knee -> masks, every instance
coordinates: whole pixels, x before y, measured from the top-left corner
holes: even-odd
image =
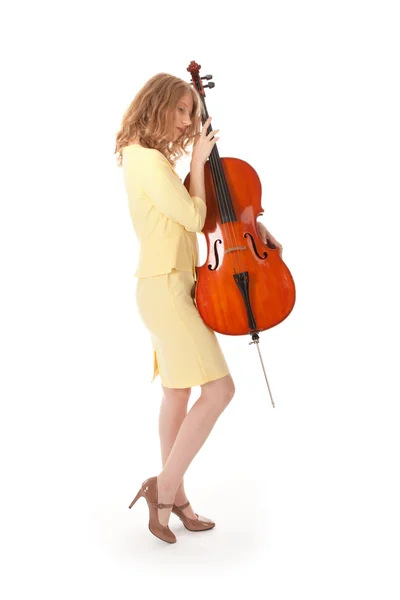
[[[223,411],[230,402],[234,396],[235,392],[235,385],[232,378],[230,374],[220,379],[204,385],[202,393],[206,398],[211,398],[211,401],[214,406],[219,406]]]
[[[227,380],[223,394],[222,394],[225,404],[228,405],[233,398],[235,394],[235,390],[236,391],[234,382],[231,376],[229,376],[228,380]]]

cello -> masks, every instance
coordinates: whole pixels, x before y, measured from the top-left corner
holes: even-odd
[[[256,220],[264,211],[261,205],[261,183],[256,171],[250,164],[238,158],[220,157],[215,143],[204,167],[204,172],[207,213],[203,231],[207,245],[207,259],[202,266],[196,267],[197,277],[195,292],[195,302],[200,315],[205,324],[216,332],[226,335],[250,335],[252,340],[249,344],[256,343],[273,407],[275,407],[259,348],[259,333],[275,326],[288,317],[294,307],[296,294],[293,277],[273,244],[265,244],[259,235]],[[203,86],[202,79],[211,80],[211,75],[200,77],[200,65],[192,60],[187,69],[192,76],[191,83],[199,94],[203,105],[202,124],[208,119],[208,114],[205,99],[205,87],[212,88],[216,85],[212,81]],[[190,191],[190,171],[183,182],[187,190]],[[206,134],[212,131],[210,123]]]

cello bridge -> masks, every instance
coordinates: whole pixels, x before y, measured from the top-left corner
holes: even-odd
[[[225,250],[225,254],[239,250],[246,250],[247,248],[247,246],[238,246],[230,248],[229,248]]]

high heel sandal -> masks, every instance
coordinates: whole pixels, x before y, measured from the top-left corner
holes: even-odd
[[[188,506],[189,506],[190,502],[187,502],[183,505],[179,506],[173,505],[172,512],[180,518],[186,528],[191,531],[202,531],[210,529],[215,527],[215,523],[211,520],[201,517],[196,513],[197,519],[192,519],[186,516],[182,511]]]
[[[157,477],[155,476],[144,481],[136,496],[128,507],[131,508],[140,497],[143,496],[147,502],[149,510],[149,522],[148,526],[151,533],[160,539],[169,543],[176,543],[176,537],[167,524],[167,526],[162,526],[158,519],[158,513],[157,509],[168,508],[173,507],[173,504],[163,504],[158,502],[158,494]]]

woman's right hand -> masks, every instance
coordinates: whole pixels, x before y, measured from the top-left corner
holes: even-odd
[[[191,160],[195,162],[199,162],[204,165],[212,150],[215,144],[219,139],[219,137],[215,137],[215,134],[220,131],[218,130],[211,131],[207,136],[207,129],[210,124],[212,117],[209,117],[205,122],[202,128],[201,132],[194,143],[193,147],[192,158]]]

